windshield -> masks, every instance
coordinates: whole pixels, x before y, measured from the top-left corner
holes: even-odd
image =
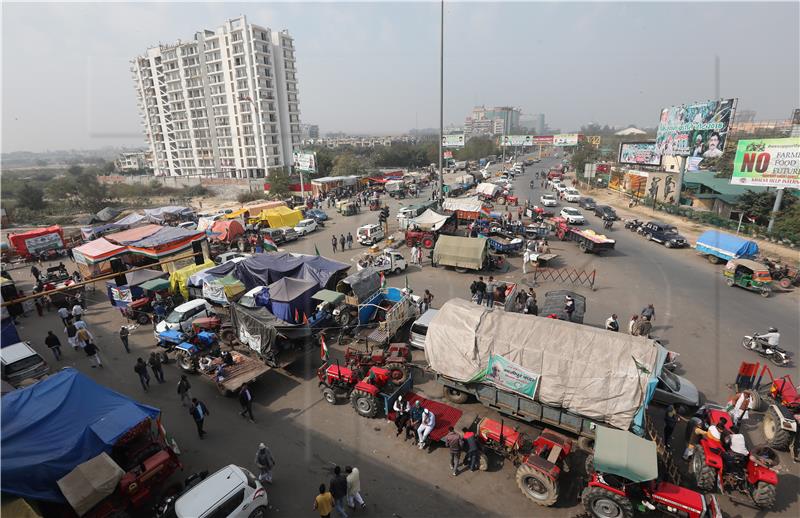
[[[578,210],[574,209],[563,209],[565,213],[569,214],[570,215],[580,215],[580,213]]]
[[[663,369],[659,380],[673,392],[678,392],[680,389],[680,383],[679,378],[667,369]]]
[[[174,310],[165,319],[167,323],[181,323],[184,318],[186,314],[187,313],[176,311],[178,310]]]
[[[6,371],[7,375],[13,375],[22,371],[24,371],[43,363],[42,359],[38,355],[35,355],[22,359],[10,364],[6,367]]]

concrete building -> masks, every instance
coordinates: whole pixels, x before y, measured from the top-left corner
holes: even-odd
[[[140,152],[125,152],[121,153],[115,162],[116,168],[119,172],[130,172],[142,170],[151,167],[150,163],[151,159],[150,153],[142,151]]]
[[[483,106],[478,106],[473,108],[471,115],[465,119],[464,131],[467,137],[486,135],[505,135],[512,134],[520,127],[520,110],[512,107],[496,107],[487,109]]]
[[[292,165],[292,151],[300,147],[300,115],[293,39],[286,30],[278,32],[249,23],[245,16],[226,21],[219,29],[196,32],[194,40],[150,48],[144,54],[133,59],[132,68],[145,134],[153,156],[152,167],[157,176],[187,176],[194,175],[245,178],[264,178],[270,170]]]
[[[319,138],[319,125],[302,124],[300,127],[301,131],[301,140],[304,141],[310,140],[314,140]]]

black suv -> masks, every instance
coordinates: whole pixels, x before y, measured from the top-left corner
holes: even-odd
[[[615,211],[612,207],[604,205],[597,205],[594,209],[595,216],[605,219],[615,220],[619,219]]]
[[[680,248],[688,246],[688,242],[684,237],[680,235],[675,227],[662,222],[655,221],[651,221],[646,223],[642,226],[640,231],[648,240],[658,242],[669,248]]]
[[[579,202],[580,207],[591,211],[595,209],[596,207],[596,203],[594,199],[590,197],[582,197]]]

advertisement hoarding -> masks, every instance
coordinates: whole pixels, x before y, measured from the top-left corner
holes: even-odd
[[[465,143],[465,137],[463,133],[461,134],[443,135],[442,140],[442,146],[445,147],[458,147],[456,148],[464,147]]]
[[[558,134],[553,136],[553,144],[556,146],[573,146],[578,144],[579,136],[578,134]]]
[[[497,386],[526,396],[534,399],[540,376],[501,356],[497,355],[490,355],[488,364],[483,381],[491,382]]]
[[[530,146],[534,144],[534,136],[530,135],[509,135],[501,137],[501,146]]]
[[[25,245],[28,251],[32,255],[36,255],[49,250],[57,250],[64,247],[61,237],[58,233],[52,233],[30,238],[25,240]]]
[[[661,157],[656,151],[656,146],[655,142],[628,142],[620,144],[618,162],[623,164],[642,165],[660,166],[661,162]]]
[[[452,159],[453,157],[453,152],[451,151],[444,151],[443,154],[443,158],[446,159]]]
[[[533,143],[536,144],[552,144],[553,142],[553,136],[551,135],[544,135],[540,136],[533,136]]]
[[[795,188],[800,188],[800,136],[791,138],[739,140],[733,164],[732,184],[755,186]]]
[[[729,131],[730,125],[733,121],[736,103],[736,99],[724,99],[688,105],[673,106],[662,110],[656,138],[656,150],[659,155],[678,156],[690,156],[706,158],[717,158],[722,155]]]
[[[314,153],[310,153],[294,152],[293,157],[294,166],[295,170],[312,173],[316,172],[316,158]]]

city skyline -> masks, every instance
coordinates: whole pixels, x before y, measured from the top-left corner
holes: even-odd
[[[190,41],[197,29],[216,26],[243,13],[252,23],[290,31],[296,42],[303,123],[319,125],[322,133],[401,134],[411,129],[438,127],[438,3],[312,4],[5,4],[3,8],[3,151],[100,148],[106,146],[145,146],[129,70],[130,58],[159,43]],[[521,107],[523,116],[545,112],[548,125],[569,132],[593,121],[616,126],[654,127],[661,107],[714,97],[714,56],[721,60],[721,97],[739,97],[739,107],[757,111],[759,120],[787,118],[800,97],[800,51],[797,47],[799,4],[728,3],[691,4],[692,19],[715,19],[701,30],[687,21],[686,4],[620,3],[445,3],[445,124],[460,126],[474,105]],[[670,41],[653,37],[653,20],[670,29]],[[731,37],[740,27],[748,27],[748,38]]]

